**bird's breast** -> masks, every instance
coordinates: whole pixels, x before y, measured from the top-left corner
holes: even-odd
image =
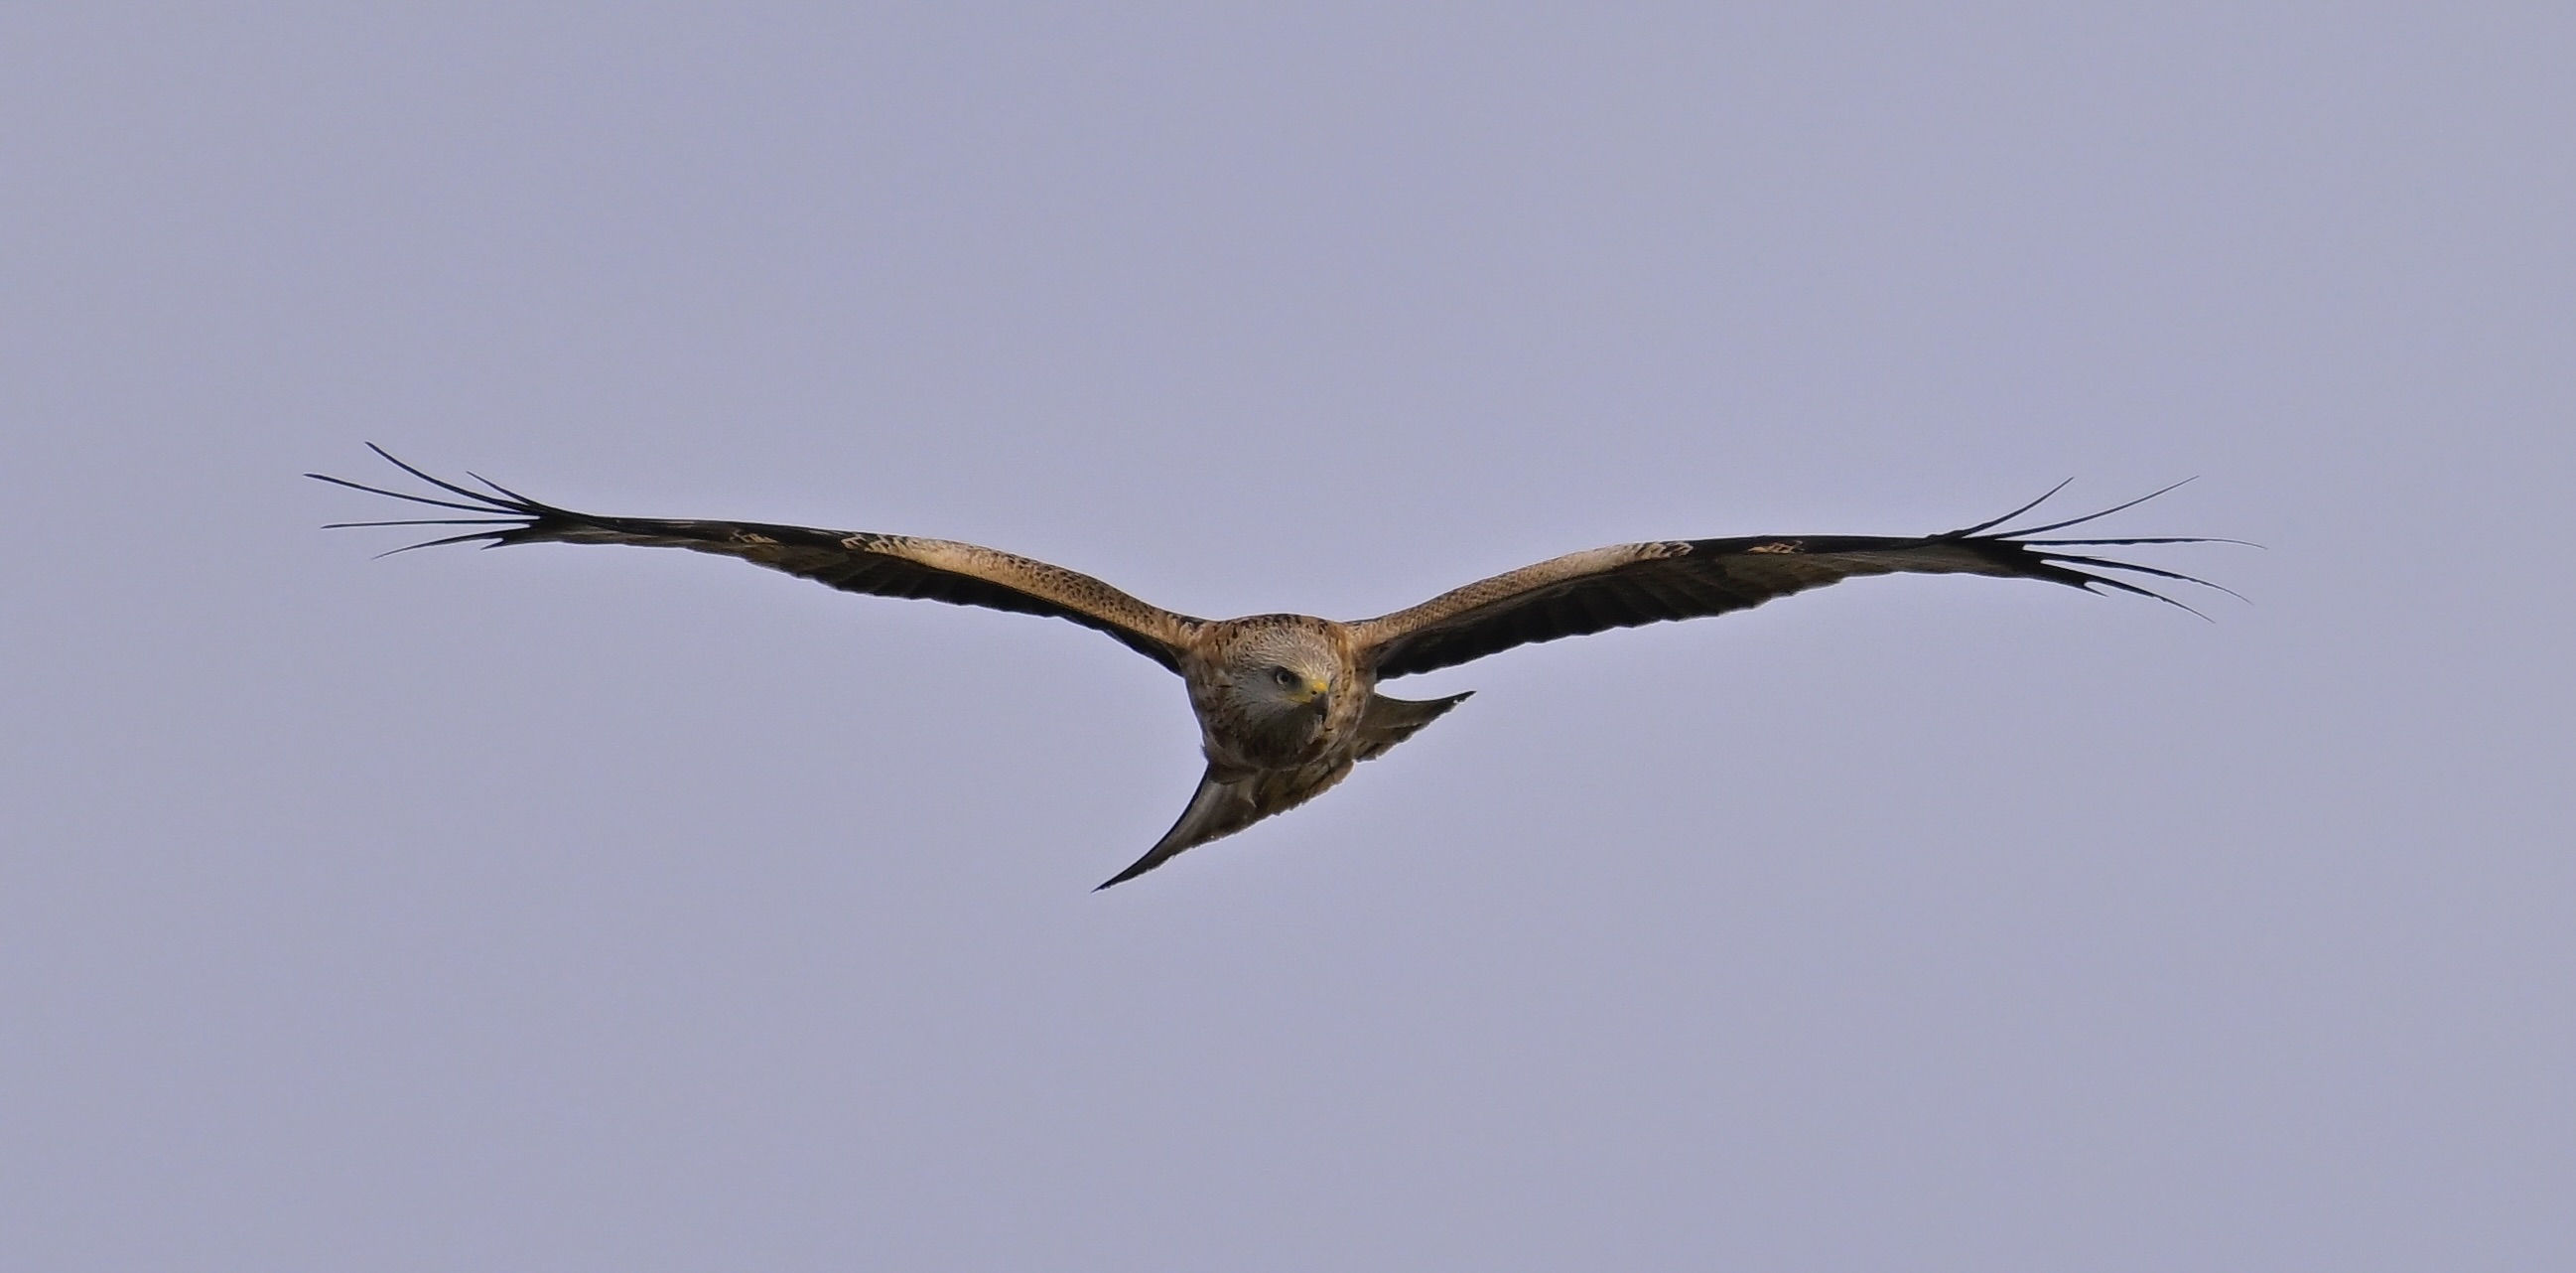
[[[1192,697],[1202,729],[1204,751],[1210,762],[1224,768],[1250,771],[1291,769],[1320,763],[1351,754],[1358,736],[1359,717],[1365,706],[1365,695],[1353,695],[1348,703],[1337,696],[1323,715],[1301,711],[1260,716],[1240,711],[1222,695]]]

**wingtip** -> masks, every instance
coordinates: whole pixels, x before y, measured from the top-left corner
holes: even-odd
[[[407,525],[459,525],[492,526],[500,529],[443,538],[393,549],[377,556],[388,556],[421,548],[480,541],[487,548],[512,543],[511,533],[528,529],[550,516],[565,515],[560,511],[476,476],[501,495],[489,495],[439,479],[396,457],[379,444],[368,442],[365,447],[403,472],[459,499],[440,498],[389,489],[311,471],[302,476],[341,487],[419,505],[476,514],[472,519],[391,519],[329,524],[329,529]]]
[[[2198,479],[2196,474],[2143,495],[2095,512],[2042,525],[1995,532],[1994,537],[2004,539],[2026,539],[2031,536],[2103,519],[2163,496]],[[1995,522],[1986,523],[1980,530],[2011,520],[2021,514],[2017,512]]]
[[[2062,480],[2034,499],[2000,516],[1951,533],[1953,537],[1964,538],[1978,535],[2015,518],[2045,503],[2062,491],[2074,481],[2074,476]]]

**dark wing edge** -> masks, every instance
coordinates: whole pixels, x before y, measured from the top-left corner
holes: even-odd
[[[579,513],[547,504],[470,473],[490,494],[436,478],[369,442],[376,455],[453,499],[406,493],[312,472],[304,476],[349,489],[471,515],[330,523],[328,529],[386,526],[470,526],[483,528],[403,546],[384,555],[449,544],[602,543],[671,547],[731,556],[859,594],[922,599],[1058,618],[1099,631],[1177,673],[1180,652],[1201,620],[1155,607],[1092,577],[1039,561],[969,544],[891,535],[747,522],[626,518]]]
[[[2183,482],[2084,516],[2012,530],[1994,529],[2028,513],[2065,488],[2063,483],[2011,513],[1957,530],[1926,537],[1768,536],[1626,544],[1560,557],[1465,586],[1419,605],[1358,624],[1363,655],[1383,678],[1408,675],[1461,664],[1508,648],[1630,626],[1722,614],[1851,577],[1898,573],[1960,573],[2034,579],[2097,591],[2129,593],[2165,602],[2206,619],[2198,610],[2151,587],[2103,571],[2191,584],[2237,595],[2220,585],[2178,572],[2068,549],[2243,541],[2179,536],[2038,539],[2034,536],[2099,520],[2165,494]]]

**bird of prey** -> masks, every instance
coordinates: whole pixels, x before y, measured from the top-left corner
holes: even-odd
[[[1919,537],[1773,535],[1632,543],[1568,554],[1466,585],[1406,609],[1353,623],[1285,613],[1212,621],[1161,609],[1082,573],[981,546],[910,536],[734,521],[654,519],[583,514],[538,501],[471,474],[489,493],[436,478],[369,444],[379,456],[448,498],[400,492],[318,474],[319,481],[474,516],[335,523],[348,526],[466,525],[488,527],[394,550],[478,541],[488,547],[544,542],[672,547],[730,556],[856,593],[936,600],[1063,619],[1103,633],[1182,677],[1200,728],[1206,770],[1181,816],[1149,850],[1098,888],[1131,880],[1183,852],[1309,800],[1457,706],[1468,693],[1420,702],[1378,693],[1380,681],[1458,665],[1511,647],[1654,622],[1719,615],[1848,578],[1896,573],[1970,574],[2029,579],[2179,601],[2101,570],[2217,587],[2189,575],[2067,550],[2133,545],[2212,542],[2201,538],[2037,539],[2036,535],[2093,521],[2160,495],[2163,490],[2093,514],[2015,530],[1994,529],[2033,510],[2065,484],[2012,512],[1956,531]]]

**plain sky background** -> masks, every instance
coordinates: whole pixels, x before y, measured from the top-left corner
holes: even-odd
[[[0,437],[0,1263],[29,1270],[1362,1269],[2552,1270],[2576,1267],[2576,778],[2568,588],[2576,450],[2576,16],[2566,4],[1116,7],[23,4],[0,16]],[[1982,578],[1867,580],[1731,617],[1527,648],[1390,689],[1480,696],[1317,803],[1095,896],[1176,815],[1200,767],[1179,683],[1098,635],[1026,617],[848,596],[722,560],[580,547],[371,557],[403,532],[315,529],[385,509],[297,473],[388,479],[362,441],[597,512],[752,518],[970,539],[1065,563],[1184,612],[1372,615],[1545,555],[1642,537],[1931,531],[1985,518],[2071,474],[2070,513],[2199,476],[2110,529],[2247,538],[2152,556],[2245,593],[2186,595],[2210,614]]]

